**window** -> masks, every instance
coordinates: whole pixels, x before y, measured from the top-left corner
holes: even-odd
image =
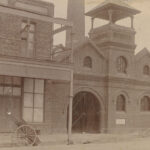
[[[141,100],[141,111],[150,111],[150,98],[148,96],[144,96]]]
[[[143,74],[146,75],[150,75],[150,69],[148,65],[145,65],[143,69]]]
[[[3,96],[17,96],[21,97],[21,79],[20,77],[4,76],[0,76],[0,95]]]
[[[127,69],[127,62],[125,58],[126,57],[120,56],[117,60],[117,71],[120,73],[126,73]]]
[[[119,111],[125,111],[126,109],[126,101],[124,96],[123,95],[119,95],[117,98],[116,106],[116,110]]]
[[[83,66],[87,68],[92,68],[92,58],[89,56],[88,56],[84,58]]]
[[[44,98],[44,80],[36,79],[25,78],[24,81],[24,97],[23,114],[23,119],[28,122],[34,122],[38,123],[39,122],[43,122],[43,114]]]
[[[32,57],[34,53],[35,43],[35,24],[33,23],[22,22],[21,31],[21,37],[22,41],[26,42],[26,44],[23,44],[22,50],[23,49],[27,50],[26,51],[26,55],[30,57],[31,55]]]

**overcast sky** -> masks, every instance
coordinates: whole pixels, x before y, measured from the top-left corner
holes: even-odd
[[[135,18],[134,25],[137,32],[136,37],[136,42],[137,46],[136,51],[137,52],[146,47],[150,50],[150,0],[126,0],[129,4],[135,8],[140,10],[141,12],[141,14],[138,14]],[[66,18],[67,6],[67,0],[44,0],[46,1],[53,2],[55,6],[55,17],[59,17]],[[85,11],[87,11],[99,4],[104,0],[85,0]],[[55,38],[55,43],[64,43],[64,38],[66,37],[62,36],[65,34],[61,34],[61,36],[59,35],[58,34]],[[88,17],[86,17],[86,34],[88,33],[90,26],[90,21]],[[126,20],[125,24],[128,24],[128,20]]]

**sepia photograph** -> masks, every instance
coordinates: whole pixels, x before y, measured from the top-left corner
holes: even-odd
[[[150,150],[150,0],[0,0],[0,150],[104,150]]]

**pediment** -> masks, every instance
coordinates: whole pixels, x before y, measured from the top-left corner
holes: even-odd
[[[140,52],[135,55],[136,61],[140,61],[140,60],[145,58],[143,57],[147,57],[146,56],[150,58],[150,52],[147,48],[143,48]]]

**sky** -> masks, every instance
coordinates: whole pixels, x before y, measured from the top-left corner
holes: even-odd
[[[136,31],[136,45],[137,43],[136,53],[143,49],[145,47],[150,50],[150,0],[124,0],[126,1],[133,7],[141,11],[141,13],[135,16],[134,23],[134,27]],[[67,0],[42,0],[45,1],[53,2],[55,6],[55,17],[57,17],[66,18],[67,10]],[[99,4],[105,0],[85,0],[85,12],[86,12]],[[63,43],[64,45],[65,39],[65,35],[66,34],[62,33],[55,36],[55,44]],[[90,28],[90,18],[88,17],[87,16],[85,20],[86,22],[86,35],[87,35]],[[121,22],[120,23],[125,25],[129,25],[129,20],[127,19]],[[96,23],[97,27],[99,24],[98,20]]]

